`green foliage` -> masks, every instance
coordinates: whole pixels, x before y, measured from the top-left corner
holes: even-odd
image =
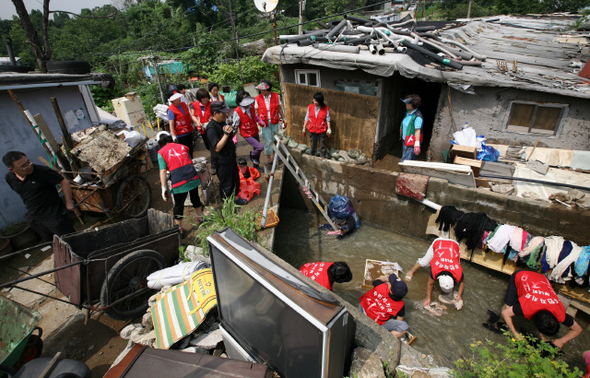
[[[506,333],[507,343],[494,343],[488,340],[484,342],[480,341],[475,342],[470,345],[473,355],[466,358],[460,359],[455,362],[457,368],[453,372],[453,376],[463,378],[488,378],[505,377],[516,378],[539,377],[560,377],[567,378],[582,377],[583,373],[576,366],[572,372],[567,363],[555,359],[559,349],[547,343],[540,343],[534,346],[534,340],[528,336],[521,340],[516,340],[509,332]],[[551,357],[542,357],[546,353]]]
[[[258,214],[252,209],[244,209],[239,214],[236,209],[241,206],[234,204],[234,195],[223,200],[222,208],[218,211],[211,208],[211,214],[201,225],[195,239],[195,245],[199,245],[203,250],[203,254],[208,254],[207,238],[215,232],[225,228],[230,227],[238,234],[250,241],[257,241],[256,232]]]
[[[179,249],[179,257],[182,263],[183,262],[191,262],[190,258],[187,257],[186,252],[186,246],[180,246]]]
[[[279,89],[278,81],[276,77],[278,70],[277,66],[264,63],[258,56],[251,56],[241,60],[241,65],[243,80],[242,82],[239,65],[237,61],[226,63],[222,63],[213,68],[213,70],[207,73],[209,81],[218,83],[221,85],[230,85],[235,90],[240,90],[244,83],[258,82],[265,78],[270,80],[273,84],[273,89]]]

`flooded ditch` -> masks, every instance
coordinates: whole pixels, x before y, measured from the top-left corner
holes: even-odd
[[[418,258],[423,256],[430,245],[427,241],[408,237],[372,225],[364,220],[362,228],[347,238],[339,240],[318,229],[318,225],[325,222],[321,215],[300,210],[286,208],[282,205],[280,212],[281,221],[276,229],[274,252],[297,269],[306,262],[321,261],[346,261],[353,272],[353,280],[347,284],[334,284],[334,292],[355,306],[359,303],[358,298],[365,292],[360,288],[366,259],[397,261],[407,273]],[[405,298],[406,308],[406,320],[418,340],[411,345],[420,352],[432,355],[440,366],[454,367],[454,362],[462,356],[472,355],[469,346],[474,340],[488,339],[497,342],[503,342],[503,336],[492,333],[481,325],[487,320],[486,310],[491,309],[499,314],[509,279],[508,275],[496,272],[469,262],[462,262],[466,280],[466,286],[463,298],[466,306],[459,312],[452,306],[448,306],[446,315],[435,317],[421,308],[425,296],[429,270],[423,269],[417,272],[408,284],[409,292]],[[579,354],[590,347],[589,317],[579,312],[576,320],[584,329],[583,334],[565,346],[563,360],[583,371],[587,367]],[[533,333],[534,325],[520,319],[515,321],[516,327]],[[437,300],[441,290],[434,286],[433,301]],[[559,335],[564,335],[568,328],[562,326]]]

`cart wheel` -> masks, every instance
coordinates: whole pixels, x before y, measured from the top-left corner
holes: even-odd
[[[147,289],[147,276],[156,271],[166,267],[166,262],[163,256],[157,252],[152,250],[138,250],[127,255],[118,261],[109,271],[101,289],[101,300],[102,306],[110,306],[105,309],[105,313],[112,318],[118,320],[125,320],[137,317],[145,313],[148,307],[148,299],[155,291]],[[115,302],[130,295],[130,298],[117,303]]]
[[[151,204],[152,196],[151,189],[148,182],[143,176],[135,175],[128,177],[122,181],[117,191],[117,204],[122,213],[130,217],[135,218],[144,217]]]

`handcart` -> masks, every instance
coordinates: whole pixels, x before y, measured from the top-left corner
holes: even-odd
[[[103,311],[113,319],[121,320],[132,319],[145,313],[148,307],[148,298],[155,292],[147,287],[147,276],[178,261],[180,240],[179,228],[174,223],[171,215],[150,208],[145,217],[126,220],[99,228],[81,231],[59,237],[55,235],[53,241],[54,269],[3,284],[0,287],[13,287],[85,308],[90,312]],[[21,282],[40,277],[54,272],[56,288],[67,297],[67,301],[60,298],[52,297],[27,288],[16,286]],[[6,258],[41,246],[37,246],[1,257]]]
[[[81,185],[75,182],[71,182],[74,204],[80,211],[100,212],[105,213],[112,221],[115,214],[121,213],[127,217],[131,218],[144,217],[151,205],[152,196],[151,187],[141,171],[147,171],[149,156],[144,148],[145,139],[128,153],[121,161],[99,174],[93,173],[89,170],[84,172],[71,172],[87,180],[85,184]]]

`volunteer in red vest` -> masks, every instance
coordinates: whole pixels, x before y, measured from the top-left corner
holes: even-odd
[[[175,224],[179,226],[181,233],[181,238],[184,238],[184,231],[182,227],[182,222],[184,211],[184,205],[187,195],[190,195],[190,199],[196,212],[196,219],[200,224],[203,220],[202,213],[202,205],[199,197],[198,188],[201,182],[198,174],[193,165],[191,160],[188,155],[188,148],[184,145],[173,142],[170,134],[165,131],[158,133],[157,137],[160,148],[158,152],[158,158],[160,173],[161,191],[163,200],[167,202],[168,198],[167,171],[170,172],[171,189],[170,192],[174,198],[174,207],[173,211]]]
[[[169,120],[170,132],[173,141],[188,147],[188,155],[192,160],[193,144],[193,137],[192,133],[194,129],[192,123],[191,115],[186,104],[181,102],[182,94],[176,93],[170,97],[171,104],[168,109],[167,114]]]
[[[427,291],[426,298],[423,304],[425,307],[430,306],[433,287],[435,280],[437,280],[441,289],[447,296],[439,296],[439,301],[444,303],[453,304],[459,311],[463,306],[462,296],[465,285],[464,275],[460,263],[460,250],[459,245],[455,240],[444,238],[437,238],[432,243],[424,257],[420,258],[406,276],[406,280],[411,280],[415,272],[421,268],[430,265],[431,270],[427,286]],[[458,289],[455,293],[454,288],[458,283]]]
[[[211,102],[216,101],[226,102],[225,101],[225,97],[219,93],[219,87],[217,83],[209,83],[208,87],[211,98]]]
[[[201,88],[196,91],[196,100],[191,105],[190,110],[192,118],[197,127],[197,130],[201,136],[204,144],[208,151],[210,149],[210,144],[206,134],[206,129],[208,124],[212,117],[210,106],[211,106],[210,95],[206,89]],[[217,164],[217,158],[211,152],[211,170],[212,174],[216,174]]]
[[[352,273],[346,262],[317,262],[313,263],[306,263],[298,270],[305,276],[317,282],[328,290],[332,291],[334,282],[341,283],[352,281]]]
[[[582,331],[581,326],[575,321],[573,317],[567,314],[564,307],[547,278],[542,274],[530,271],[521,270],[512,274],[505,297],[505,303],[502,309],[502,316],[515,338],[519,339],[523,338],[516,330],[512,318],[517,315],[522,315],[528,320],[532,320],[539,331],[543,340],[547,341],[546,336],[553,336],[557,334],[561,323],[570,328],[569,332],[562,337],[551,341],[556,347],[561,348],[568,342],[580,335]]]
[[[317,153],[317,146],[319,141],[319,150],[321,158],[326,158],[328,155],[328,150],[326,146],[327,137],[331,134],[329,106],[325,106],[323,93],[319,92],[313,95],[313,103],[309,105],[305,118],[303,129],[303,135],[309,130],[311,147],[310,154],[315,157]]]
[[[259,158],[264,148],[260,141],[258,126],[263,124],[262,120],[257,116],[253,104],[256,100],[245,91],[241,90],[236,94],[236,102],[239,106],[235,109],[233,117],[233,127],[239,127],[240,135],[253,147],[253,151],[250,152],[250,158],[255,168],[261,172],[264,170],[258,166],[260,163]]]
[[[406,284],[394,274],[392,274],[388,277],[381,277],[373,282],[374,289],[370,290],[360,298],[359,310],[363,312],[370,318],[389,331],[396,337],[401,338],[408,330],[408,324],[404,321],[405,311],[405,306],[403,298],[407,293],[408,289]]]
[[[400,100],[406,105],[406,114],[400,126],[400,138],[403,142],[402,155],[401,161],[410,160],[415,160],[417,155],[420,155],[421,151],[423,117],[422,113],[418,109],[421,105],[421,97],[415,94],[411,94]]]
[[[283,123],[283,128],[287,127],[279,95],[275,92],[271,92],[272,88],[272,83],[268,80],[261,80],[260,84],[256,88],[262,93],[257,96],[255,105],[257,110],[257,114],[264,123],[261,130],[261,134],[264,146],[264,152],[267,157],[267,163],[271,164],[274,157],[274,151],[271,146],[274,144],[274,135],[278,133],[279,124],[282,119]]]

